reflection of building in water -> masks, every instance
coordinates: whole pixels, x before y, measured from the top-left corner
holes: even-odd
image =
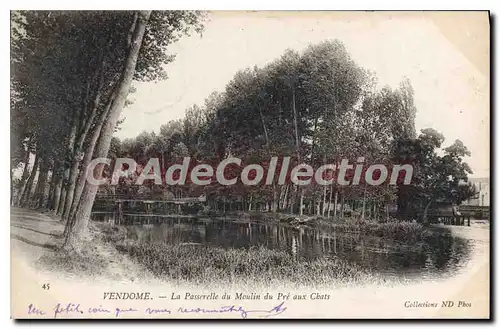
[[[462,203],[463,205],[480,206],[490,206],[490,185],[489,178],[469,178],[469,182],[470,182],[475,186],[477,194],[472,198]]]

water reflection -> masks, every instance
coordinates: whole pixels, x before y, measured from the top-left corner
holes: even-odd
[[[296,227],[258,222],[246,222],[227,220],[215,220],[199,218],[168,218],[157,216],[151,216],[148,221],[151,224],[135,225],[128,225],[130,238],[137,239],[147,242],[160,241],[166,241],[176,244],[199,244],[229,248],[248,248],[252,246],[263,246],[267,248],[287,251],[299,259],[312,259],[320,257],[338,257],[383,274],[408,276],[413,274],[422,276],[426,276],[447,271],[454,271],[462,266],[469,247],[466,240],[455,238],[449,234],[428,238],[425,242],[414,245],[410,245],[378,237],[357,234],[339,233],[332,229],[322,231],[304,226]],[[93,219],[98,221],[109,220],[109,214],[93,214]],[[138,219],[126,215],[125,222],[133,223]]]

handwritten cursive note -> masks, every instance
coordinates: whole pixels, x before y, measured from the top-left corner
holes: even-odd
[[[121,308],[116,308],[115,311],[115,317],[119,317],[121,314],[130,313],[138,312],[138,310],[137,309],[129,308],[119,309]]]
[[[67,303],[63,304],[59,303],[53,309],[54,318],[57,318],[58,315],[63,314],[83,314],[83,312],[80,308],[80,304],[78,303]]]
[[[180,307],[178,310],[179,313],[192,313],[196,314],[213,313],[230,313],[234,312],[239,313],[242,318],[247,318],[249,314],[256,314],[261,316],[259,317],[266,317],[275,316],[282,313],[287,309],[283,306],[284,302],[282,303],[276,306],[269,310],[247,310],[241,306],[234,306],[236,305],[228,306],[223,306],[219,308],[210,309],[200,308],[193,308],[189,309],[189,308]]]
[[[28,307],[28,314],[31,315],[43,315],[47,314],[45,312],[41,310],[36,308],[33,304],[30,304]]]
[[[165,314],[189,314],[195,316],[206,314],[237,314],[242,318],[254,317],[261,318],[267,318],[279,315],[286,311],[287,308],[283,302],[269,309],[264,308],[260,309],[247,309],[242,306],[232,305],[223,306],[212,308],[188,307],[178,307],[177,309],[161,308],[153,308],[149,307],[142,310],[142,314],[150,315]],[[57,303],[53,309],[53,315],[55,319],[60,315],[80,316],[86,314],[109,314],[117,318],[123,315],[130,314],[141,314],[141,310],[134,308],[120,308],[116,307],[111,309],[106,308],[101,305],[97,306],[93,306],[85,308],[79,303],[69,302],[71,303]],[[32,304],[28,304],[27,315],[35,315],[42,316],[48,313]]]

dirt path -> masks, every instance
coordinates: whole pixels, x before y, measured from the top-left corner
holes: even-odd
[[[48,274],[55,273],[62,277],[84,281],[90,276],[101,281],[109,281],[125,283],[135,282],[138,278],[152,280],[151,276],[146,269],[135,263],[125,255],[121,254],[112,246],[97,239],[92,240],[89,250],[85,250],[86,256],[94,266],[99,267],[98,272],[92,273],[92,264],[75,264],[83,268],[76,271],[74,266],[65,271],[65,266],[57,266],[64,262],[64,256],[57,250],[63,243],[64,224],[60,222],[60,218],[50,213],[44,214],[33,210],[18,208],[11,208],[11,263],[29,270],[44,272]],[[87,265],[88,271],[84,270]],[[45,261],[40,262],[41,258]]]
[[[17,259],[32,263],[36,262],[40,257],[49,253],[53,253],[56,248],[62,244],[62,234],[64,230],[64,225],[57,219],[53,215],[52,217],[41,213],[26,209],[16,208],[11,208],[11,219],[10,223],[11,233],[11,258]]]

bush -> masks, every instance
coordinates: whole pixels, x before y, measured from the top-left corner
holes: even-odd
[[[449,230],[432,230],[419,223],[413,222],[399,221],[392,219],[382,222],[365,219],[356,219],[339,222],[334,222],[320,218],[318,218],[308,223],[311,225],[326,228],[334,229],[335,231],[347,233],[357,233],[385,238],[408,243],[420,242],[432,236],[450,235]]]

